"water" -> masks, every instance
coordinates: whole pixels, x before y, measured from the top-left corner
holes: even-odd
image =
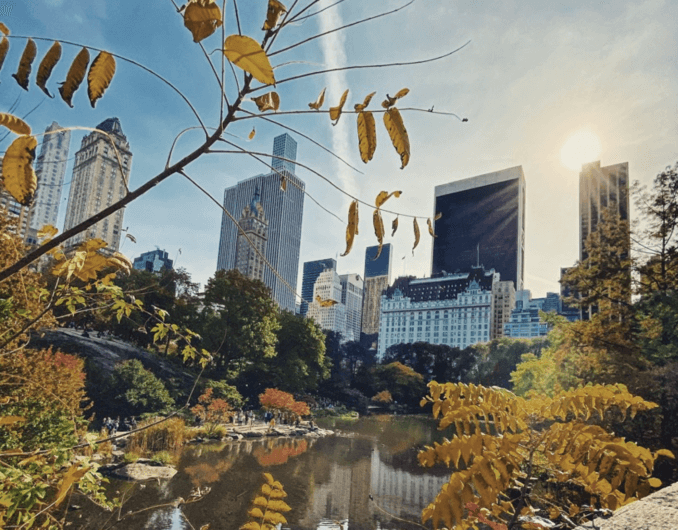
[[[416,457],[419,448],[443,439],[430,417],[375,416],[353,421],[325,420],[322,426],[338,431],[341,435],[316,439],[298,438],[271,438],[237,442],[188,446],[181,451],[177,475],[169,482],[149,482],[144,485],[112,480],[111,489],[128,498],[120,514],[143,511],[116,524],[114,528],[134,529],[189,530],[210,523],[210,529],[236,529],[249,520],[247,514],[251,501],[263,482],[262,473],[269,472],[282,483],[288,496],[285,500],[293,510],[284,515],[288,521],[282,528],[310,530],[414,529],[418,527],[406,521],[420,522],[421,510],[434,499],[440,488],[450,477],[446,468],[426,469],[419,466]],[[71,528],[103,528],[109,515],[86,507],[73,513]],[[207,486],[212,490],[201,501],[183,505],[181,510],[170,505],[179,497],[188,499],[192,490]],[[147,507],[163,504],[167,506],[151,509]]]

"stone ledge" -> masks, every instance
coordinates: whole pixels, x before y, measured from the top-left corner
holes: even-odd
[[[678,483],[677,483],[656,492],[648,497],[625,506],[616,511],[612,517],[607,519],[597,519],[574,530],[678,530]]]

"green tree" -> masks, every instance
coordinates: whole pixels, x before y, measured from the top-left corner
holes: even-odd
[[[278,316],[279,327],[276,332],[277,342],[276,348],[277,354],[266,362],[266,375],[262,374],[262,378],[268,379],[268,384],[286,392],[299,393],[315,392],[321,382],[330,376],[330,362],[325,353],[325,336],[320,327],[310,319],[296,316],[288,311],[281,311]]]
[[[270,291],[261,281],[249,279],[236,270],[216,272],[214,277],[209,279],[205,289],[204,303],[205,307],[202,314],[203,325],[199,331],[203,339],[202,346],[213,353],[214,363],[210,372],[215,379],[226,379],[235,383],[240,392],[247,397],[257,396],[259,389],[248,388],[250,384],[256,384],[257,376],[265,372],[266,361],[276,355],[277,333],[280,327],[277,307],[271,297]]]
[[[440,344],[433,344],[422,342],[407,344],[397,344],[388,348],[382,361],[383,364],[398,361],[410,367],[415,371],[423,375],[427,382],[432,380],[445,381],[457,381],[466,380],[467,374],[476,363],[476,352],[472,346],[463,350],[458,348]]]
[[[162,413],[174,406],[174,402],[162,381],[151,372],[145,369],[139,360],[130,360],[117,365],[112,374],[109,385],[109,393],[112,399],[111,416],[135,416],[145,413]]]
[[[547,342],[543,338],[523,339],[499,338],[484,344],[479,344],[472,346],[477,355],[477,364],[467,372],[469,381],[487,386],[499,386],[505,388],[510,388],[511,374],[519,363],[523,354],[528,353],[539,353]]]

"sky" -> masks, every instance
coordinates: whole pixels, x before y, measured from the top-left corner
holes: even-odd
[[[402,190],[402,197],[390,199],[385,207],[406,215],[432,216],[434,186],[519,165],[526,175],[527,197],[525,286],[537,297],[558,289],[559,270],[578,259],[578,171],[563,164],[560,149],[580,130],[599,137],[601,165],[629,162],[630,179],[649,185],[655,174],[678,160],[678,3],[670,0],[625,1],[544,0],[417,0],[398,12],[325,36],[270,58],[278,79],[326,68],[414,61],[438,56],[471,42],[460,51],[442,60],[411,66],[358,69],[314,76],[278,85],[282,112],[303,109],[327,86],[326,105],[336,105],[343,90],[350,89],[346,109],[376,90],[371,108],[377,109],[384,96],[406,87],[411,91],[397,106],[454,113],[469,120],[465,124],[453,116],[403,110],[411,147],[410,163],[404,170],[377,114],[377,151],[369,165],[360,160],[354,115],[343,115],[335,127],[326,114],[281,115],[276,119],[331,149],[359,171],[354,170],[298,135],[298,161],[321,173],[342,190],[371,203],[380,191]],[[7,0],[13,7],[0,17],[14,35],[61,39],[65,52],[48,85],[54,93],[79,48],[64,41],[105,49],[133,60],[160,74],[188,98],[207,126],[215,127],[219,119],[219,86],[199,46],[193,40],[170,1],[106,0]],[[60,125],[93,127],[109,117],[118,116],[134,154],[130,185],[134,189],[164,169],[171,144],[182,130],[199,125],[194,114],[178,93],[140,67],[119,60],[113,84],[92,110],[84,86],[75,94],[73,110],[59,99],[50,100],[33,84],[26,93],[12,80],[25,40],[14,38],[0,76],[0,111],[7,111],[19,97],[17,114],[25,118],[37,133],[56,120]],[[215,272],[222,210],[180,175],[174,175],[126,208],[124,223],[137,242],[126,239],[120,251],[132,258],[158,246],[203,285]],[[340,274],[363,272],[365,247],[376,244],[369,208],[362,206],[360,230],[351,253],[343,258],[349,198],[311,172],[299,167],[297,173],[306,184],[298,292],[303,262],[335,256]],[[274,51],[317,33],[403,6],[407,1],[347,0],[286,30],[275,43]],[[268,169],[246,155],[209,154],[189,166],[186,172],[220,202],[225,188]],[[410,219],[401,218],[398,233],[385,239],[395,247],[393,274],[430,275],[432,241],[422,220],[422,241],[412,254],[414,238]],[[231,124],[228,139],[254,151],[271,153],[273,138],[286,130],[256,118]],[[243,33],[260,41],[267,0],[241,0],[238,6]],[[199,129],[189,131],[178,141],[173,161],[198,147],[204,135]],[[58,228],[62,230],[73,161],[67,168]],[[226,36],[237,32],[232,0],[226,2]],[[203,41],[208,52],[219,49],[221,31]],[[83,132],[73,131],[70,157],[79,147]],[[227,68],[226,89],[232,100],[236,84]],[[39,40],[36,66],[50,44]],[[218,50],[210,55],[218,72],[222,65]],[[316,199],[340,219],[325,212],[308,198]],[[335,2],[322,0],[309,13]],[[245,109],[257,111],[253,101],[244,102]],[[389,227],[394,215],[384,214]],[[311,0],[299,0],[296,10]],[[254,140],[246,139],[254,126]]]

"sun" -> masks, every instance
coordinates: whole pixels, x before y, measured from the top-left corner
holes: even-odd
[[[594,161],[600,158],[601,146],[599,137],[595,134],[586,130],[582,130],[573,134],[566,142],[561,150],[561,161],[568,169],[577,170],[581,169],[582,164]]]

